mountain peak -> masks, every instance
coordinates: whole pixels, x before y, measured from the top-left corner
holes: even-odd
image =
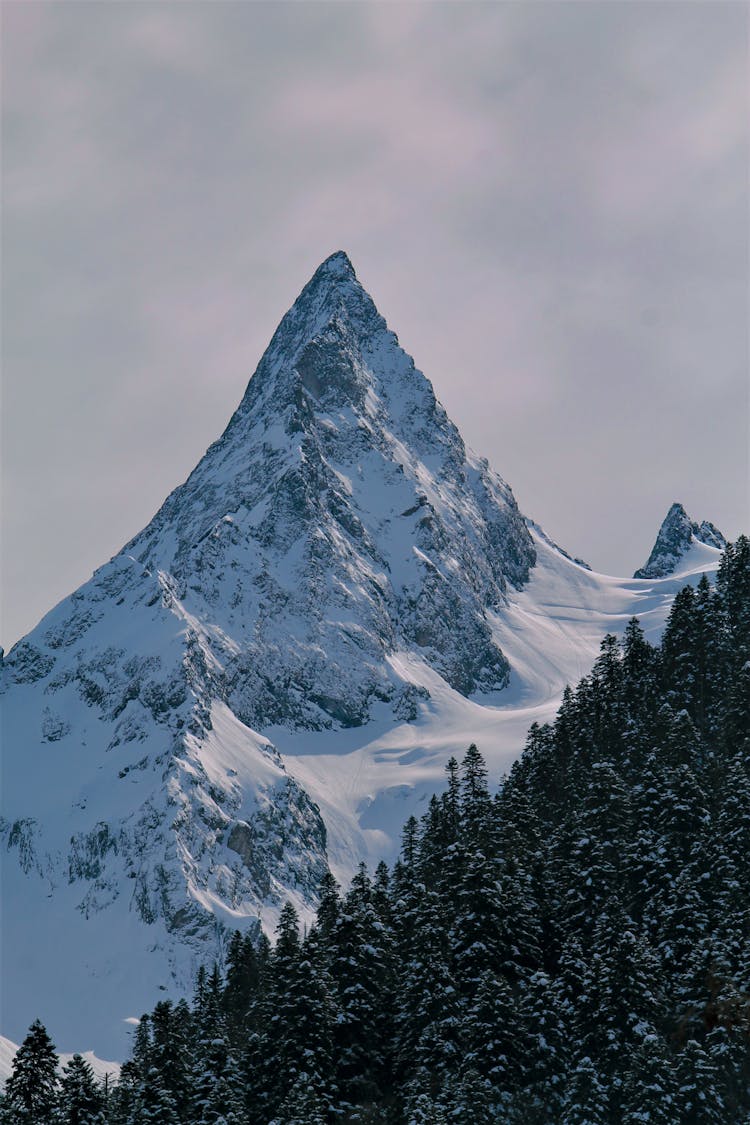
[[[296,323],[300,318],[313,333],[333,317],[346,313],[356,321],[363,314],[365,319],[380,318],[374,303],[359,281],[349,257],[342,249],[330,255],[320,264],[279,326],[280,331],[290,318]],[[307,320],[312,312],[312,322]]]
[[[686,510],[680,502],[676,501],[671,504],[664,521],[664,523],[681,521],[688,519]]]
[[[680,502],[673,502],[670,507],[663,521],[647,563],[634,573],[634,578],[662,578],[674,573],[680,561],[694,544],[700,544],[722,550],[726,545],[725,537],[711,522],[703,520],[700,524],[691,520],[684,507]]]
[[[314,278],[319,275],[323,276],[339,278],[356,278],[354,269],[348,254],[342,250],[337,250],[327,257],[321,264],[316,271]]]
[[[325,259],[315,271],[279,324],[249,384],[235,419],[256,411],[263,399],[277,411],[296,396],[302,368],[308,366],[304,357],[311,345],[329,345],[335,336],[344,352],[355,353],[385,331],[386,326],[372,299],[360,283],[348,255],[339,249]],[[397,344],[396,336],[391,335],[393,342]]]
[[[211,616],[238,651],[251,651],[258,667],[272,648],[276,679],[247,690],[241,713],[259,727],[288,720],[302,726],[363,722],[375,700],[395,702],[403,684],[395,684],[386,657],[413,644],[450,686],[466,695],[501,688],[507,681],[508,665],[493,639],[490,613],[505,601],[507,585],[522,587],[536,558],[533,543],[509,486],[469,453],[426,378],[403,349],[356,277],[348,256],[339,250],[321,264],[281,321],[222,437],[211,446],[186,482],[173,492],[149,525],[123,549],[151,572],[170,576],[197,617]],[[336,661],[356,633],[358,673],[347,676],[349,658]],[[296,698],[318,663],[321,667],[314,700]]]
[[[295,305],[301,301],[306,302],[312,299],[327,299],[335,304],[363,296],[369,298],[359,282],[351,261],[345,251],[339,250],[331,254],[317,267],[310,280],[303,289]]]

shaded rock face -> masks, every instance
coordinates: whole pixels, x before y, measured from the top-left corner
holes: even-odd
[[[682,558],[695,542],[720,549],[726,547],[726,540],[720,531],[708,521],[704,521],[699,524],[691,520],[681,503],[673,503],[670,508],[662,524],[647,563],[634,573],[634,578],[652,579],[665,577],[673,573]]]
[[[491,616],[527,578],[536,558],[533,542],[508,485],[467,451],[458,431],[357,280],[347,256],[338,252],[321,265],[277,330],[226,430],[144,530],[18,643],[2,662],[4,766],[0,844],[12,875],[34,880],[41,901],[53,900],[82,919],[118,918],[108,933],[127,932],[134,916],[148,931],[147,948],[160,949],[184,986],[197,961],[212,957],[226,927],[256,925],[287,897],[310,906],[328,862],[322,815],[260,732],[275,726],[320,731],[363,725],[374,713],[413,719],[428,692],[401,677],[404,658],[421,661],[464,696],[504,687],[509,665],[493,638]],[[129,936],[120,958],[141,938]]]

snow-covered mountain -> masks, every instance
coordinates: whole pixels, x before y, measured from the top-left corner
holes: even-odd
[[[700,524],[690,519],[682,504],[676,502],[671,505],[660,528],[653,548],[645,565],[634,573],[634,578],[661,578],[673,573],[686,562],[690,555],[695,562],[703,556],[711,563],[711,550],[722,550],[726,545],[725,536],[711,523],[704,520]],[[704,548],[709,548],[709,553],[705,554]]]
[[[198,963],[219,955],[229,928],[272,924],[287,897],[309,918],[325,867],[346,880],[359,860],[393,856],[403,822],[442,781],[446,758],[477,740],[496,778],[520,752],[529,723],[551,719],[564,686],[589,670],[604,632],[618,630],[637,612],[649,632],[658,634],[676,588],[716,565],[718,546],[706,545],[698,565],[688,551],[663,579],[623,580],[598,575],[567,555],[520,513],[508,484],[466,449],[460,435],[356,278],[347,256],[338,252],[323,263],[278,328],[224,434],[140,534],[4,657],[2,672],[3,793],[0,845],[3,861],[3,1031],[18,1042],[35,1015],[44,1019],[60,1047],[122,1056],[125,1023],[163,995],[186,988]]]

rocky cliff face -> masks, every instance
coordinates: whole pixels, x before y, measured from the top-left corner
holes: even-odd
[[[726,540],[720,531],[710,522],[704,521],[699,524],[691,520],[681,503],[673,503],[670,508],[661,526],[651,553],[645,565],[634,573],[634,578],[648,579],[665,577],[673,573],[693,546],[699,544],[720,550],[726,546]]]

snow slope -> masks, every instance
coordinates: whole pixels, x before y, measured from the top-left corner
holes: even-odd
[[[328,852],[331,869],[344,882],[351,875],[353,855],[367,858],[371,864],[396,855],[402,826],[409,815],[421,815],[432,792],[442,787],[446,760],[453,754],[459,756],[474,741],[486,758],[492,779],[497,782],[521,752],[529,725],[553,720],[566,684],[573,685],[591,669],[605,633],[620,635],[631,618],[637,615],[649,640],[658,641],[675,592],[688,582],[696,583],[703,573],[715,573],[720,551],[698,544],[683,559],[679,570],[665,578],[650,581],[620,579],[598,574],[572,561],[531,526],[538,560],[525,587],[510,594],[503,610],[493,615],[493,631],[512,668],[507,689],[490,695],[462,697],[420,660],[402,652],[391,657],[404,679],[429,692],[429,699],[420,702],[416,720],[395,725],[389,715],[354,731],[338,732],[334,748],[325,734],[289,732],[277,727],[269,731],[289,770],[320,807],[328,829]]]
[[[276,332],[226,430],[144,530],[4,657],[2,672],[3,785],[0,848],[3,864],[2,1016],[5,1033],[17,1042],[37,1014],[67,1051],[92,1042],[100,1053],[123,1057],[128,1023],[161,998],[185,992],[199,963],[220,956],[231,928],[271,928],[288,897],[308,920],[327,864],[345,881],[361,859],[393,858],[403,822],[441,782],[446,758],[477,741],[496,779],[521,750],[529,722],[552,718],[563,687],[589,669],[605,631],[620,631],[635,612],[656,636],[678,586],[717,566],[719,548],[692,542],[666,578],[626,580],[597,575],[562,551],[520,513],[510,488],[483,460],[474,456],[360,284],[345,254],[324,261]]]

